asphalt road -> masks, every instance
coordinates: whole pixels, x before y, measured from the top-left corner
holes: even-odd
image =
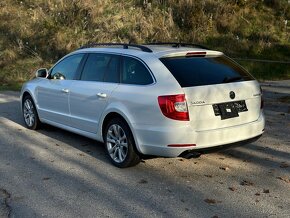
[[[111,165],[105,153],[103,145],[94,141],[47,125],[39,131],[32,131],[25,128],[21,117],[18,100],[19,92],[0,92],[0,217],[142,217],[290,217],[290,104],[285,96],[290,96],[290,86],[277,84],[264,86],[266,102],[265,111],[267,120],[266,133],[257,142],[241,147],[232,149],[219,153],[204,155],[197,159],[165,158],[158,158],[147,160],[132,168],[119,169]]]

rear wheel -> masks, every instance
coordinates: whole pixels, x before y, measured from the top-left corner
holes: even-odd
[[[135,144],[134,139],[129,127],[126,122],[119,118],[115,118],[108,122],[105,130],[104,139],[108,155],[115,166],[122,168],[124,168],[136,165],[140,162],[140,158],[135,149]]]
[[[26,127],[30,129],[35,130],[40,126],[40,121],[37,113],[36,108],[32,99],[31,96],[25,96],[23,100],[22,109],[23,118],[25,123]]]

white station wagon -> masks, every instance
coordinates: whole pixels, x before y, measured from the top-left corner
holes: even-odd
[[[177,43],[159,43],[143,45],[102,43],[86,46],[67,55],[57,62],[49,71],[41,69],[36,72],[36,78],[24,84],[21,93],[21,105],[23,117],[26,125],[29,129],[37,129],[41,123],[46,123],[93,139],[104,142],[109,156],[113,164],[118,167],[126,167],[133,166],[139,163],[142,157],[151,156],[175,157],[179,156],[188,158],[196,156],[205,152],[235,145],[241,145],[255,141],[263,134],[265,122],[263,112],[262,92],[258,83],[248,72],[221,52],[210,50],[198,45]]]

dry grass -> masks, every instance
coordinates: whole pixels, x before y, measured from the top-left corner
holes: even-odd
[[[44,60],[48,63],[53,62],[65,54],[89,42],[133,42],[138,43],[158,41],[179,41],[201,43],[223,51],[233,56],[254,57],[261,57],[269,59],[290,59],[289,49],[290,43],[289,25],[284,22],[290,19],[290,8],[287,0],[277,0],[253,1],[237,0],[233,1],[223,0],[182,0],[178,1],[172,0],[131,0],[125,1],[107,0],[4,0],[0,4],[0,77],[12,62],[14,67],[21,63],[26,66],[25,60],[29,60],[27,65],[31,67],[29,62],[40,63]],[[271,48],[276,52],[268,52]],[[27,76],[22,76],[25,81]]]

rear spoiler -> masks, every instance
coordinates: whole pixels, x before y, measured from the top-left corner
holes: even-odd
[[[159,58],[166,58],[183,57],[213,57],[225,55],[222,52],[210,50],[201,50],[195,51],[189,50],[187,51],[183,51],[177,52],[166,54]]]

